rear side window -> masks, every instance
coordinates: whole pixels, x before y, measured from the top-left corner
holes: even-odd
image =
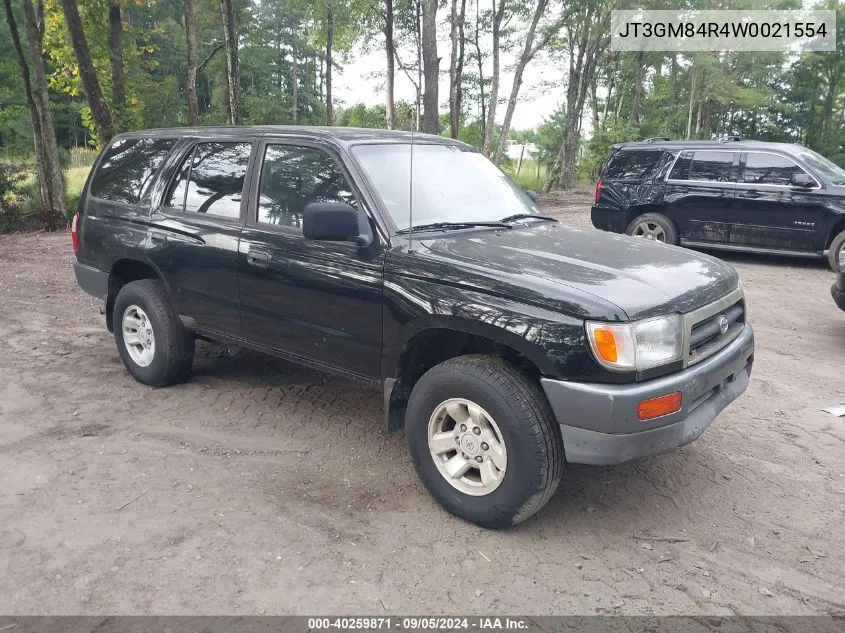
[[[747,156],[743,179],[744,183],[779,185],[791,185],[793,175],[806,173],[802,168],[788,158],[779,155],[749,152]]]
[[[192,153],[186,158],[179,171],[176,180],[165,202],[165,206],[189,213],[193,212],[233,219],[239,218],[244,182],[252,147],[251,143],[235,143],[207,142],[197,144]]]
[[[717,182],[734,182],[734,153],[730,152],[710,151],[684,151],[675,162],[669,177],[672,180],[683,180]]]
[[[175,138],[162,139],[142,138],[140,139],[118,139],[106,150],[90,185],[90,195],[105,200],[132,205],[137,204],[175,143]]]
[[[663,155],[662,150],[619,150],[610,160],[605,170],[603,178],[607,180],[640,180],[648,178]]]

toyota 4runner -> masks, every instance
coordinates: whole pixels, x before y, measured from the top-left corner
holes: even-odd
[[[567,463],[611,464],[668,451],[698,438],[723,408],[745,391],[753,364],[753,337],[736,271],[719,260],[676,247],[565,225],[541,215],[533,194],[524,193],[475,149],[450,139],[397,132],[333,128],[243,127],[158,130],[117,136],[104,150],[89,175],[72,229],[76,277],[82,289],[104,301],[106,323],[128,372],[145,385],[166,386],[186,379],[191,368],[196,337],[239,345],[377,385],[382,389],[387,428],[405,430],[414,466],[427,489],[450,512],[482,526],[505,528],[538,512],[554,493]]]

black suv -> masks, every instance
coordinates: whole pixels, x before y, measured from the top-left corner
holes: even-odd
[[[415,468],[429,491],[450,512],[487,527],[503,527],[524,520],[544,505],[556,489],[566,463],[610,464],[667,451],[694,440],[748,384],[753,358],[753,335],[736,271],[718,259],[673,247],[563,225],[540,214],[536,202],[473,148],[450,139],[399,132],[329,128],[244,127],[159,130],[119,136],[106,147],[91,171],[73,227],[76,278],[83,289],[105,301],[106,323],[128,372],[145,384],[163,386],[186,379],[191,368],[196,337],[237,344],[370,383],[382,390],[388,430],[404,428]]]
[[[670,141],[666,139],[650,139],[640,142],[617,145],[597,184],[591,217],[594,226],[600,229],[680,245],[793,255],[823,256],[827,251],[831,268],[837,270],[838,255],[845,245],[845,170],[813,151],[798,145],[735,140],[709,141]]]

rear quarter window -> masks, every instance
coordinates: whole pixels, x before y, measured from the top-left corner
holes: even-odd
[[[119,139],[112,143],[105,152],[92,179],[90,187],[90,196],[114,202],[133,205],[138,203],[143,193],[152,182],[155,175],[177,140],[173,138],[156,139],[148,138],[138,139]]]
[[[634,181],[648,179],[653,173],[664,153],[662,150],[620,150],[608,161],[603,178],[607,180],[630,180]]]

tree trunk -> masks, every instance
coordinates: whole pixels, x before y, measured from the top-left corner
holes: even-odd
[[[676,107],[677,77],[678,70],[677,53],[673,54],[670,69],[670,95],[669,108],[667,114],[665,133],[667,137],[671,137],[674,115]]]
[[[388,129],[394,129],[395,125],[395,106],[394,95],[395,73],[394,46],[394,31],[393,0],[385,0],[385,49],[387,65],[386,72],[386,119]]]
[[[414,88],[417,107],[416,106],[415,120],[413,124],[415,129],[419,129],[420,119],[421,87],[412,74],[410,69],[402,63],[397,50],[395,46],[393,49],[395,61],[398,65],[400,70],[404,73]]]
[[[622,109],[624,102],[624,90],[620,88],[618,91],[618,95],[616,107],[614,113],[614,121],[618,122]]]
[[[325,79],[326,91],[325,89],[326,111],[326,124],[329,126],[333,125],[332,81],[332,55],[334,32],[334,16],[332,4],[330,0],[327,4],[326,21],[326,60]]]
[[[695,138],[699,138],[699,134],[701,126],[702,118],[702,107],[705,100],[702,93],[702,96],[699,100],[698,104],[696,120],[695,130],[694,134]]]
[[[415,0],[413,3],[415,14],[415,21],[414,25],[415,33],[416,57],[417,65],[416,63],[417,79],[416,84],[417,88],[416,103],[416,130],[421,130],[421,118],[423,85],[423,65],[422,32],[422,23],[421,2],[424,0]]]
[[[292,77],[292,120],[294,124],[298,124],[299,94],[299,65],[298,52],[295,40],[291,51],[292,60],[292,65],[291,69]]]
[[[229,120],[232,125],[237,125],[241,124],[240,103],[240,85],[238,51],[238,42],[236,32],[233,0],[220,0],[224,26],[224,36],[227,60],[227,71]]]
[[[632,125],[639,123],[639,106],[641,98],[645,72],[644,55],[644,50],[639,50],[636,56],[636,74],[634,92],[628,123]]]
[[[498,96],[499,81],[501,24],[503,19],[505,7],[505,0],[499,0],[498,9],[496,6],[496,0],[493,0],[493,5],[494,13],[492,27],[493,49],[492,47],[493,65],[489,98],[482,150],[485,155],[489,156],[492,149],[492,140],[495,123],[495,118]]]
[[[465,33],[466,4],[467,0],[461,0],[461,9],[459,15],[459,30],[458,35],[459,47],[458,60],[456,72],[456,81],[455,110],[457,114],[458,132],[459,135],[463,100],[463,74],[465,59],[465,46],[466,42]]]
[[[437,0],[421,0],[423,16],[422,39],[425,86],[424,95],[424,109],[423,132],[431,134],[440,134],[439,111],[439,60],[437,49],[436,15],[437,11]]]
[[[689,99],[688,117],[685,137],[688,141],[691,137],[691,131],[693,110],[694,108],[696,84],[696,74],[693,68],[691,72],[690,101]]]
[[[474,32],[474,42],[476,50],[478,69],[479,101],[481,110],[480,117],[482,128],[482,144],[486,134],[486,101],[484,91],[484,86],[483,63],[480,45],[479,33],[480,27],[480,19],[479,4],[476,0],[476,24]]]
[[[500,164],[506,149],[507,139],[521,86],[525,69],[528,64],[538,51],[534,46],[534,42],[537,26],[547,6],[548,0],[538,0],[529,28],[525,36],[524,47],[514,72],[514,77],[511,91],[497,146],[493,160],[496,165]]]
[[[833,141],[833,113],[837,92],[837,82],[838,78],[832,63],[829,63],[826,74],[826,87],[824,99],[823,113],[821,130],[822,134],[821,139],[823,146],[828,146]]]
[[[46,214],[44,219],[48,229],[54,229],[66,216],[65,198],[62,174],[49,99],[49,90],[43,63],[44,14],[43,4],[39,2],[37,10],[33,5],[31,0],[22,0],[28,42],[34,80],[34,87],[30,81],[30,70],[21,43],[11,6],[10,0],[5,0],[7,19],[11,31],[25,90],[27,103],[33,125],[40,192]]]
[[[458,13],[457,8],[458,0],[451,0],[450,25],[450,35],[451,47],[449,77],[450,77],[449,102],[450,132],[451,138],[456,139],[458,136],[458,114],[455,109],[455,101],[457,84],[456,80],[458,48]]]
[[[18,59],[18,63],[24,89],[24,94],[33,129],[34,148],[42,201],[46,204],[49,196],[47,184],[45,158],[40,113],[34,99],[27,58],[22,46],[16,22],[10,0],[4,0],[6,18],[10,31],[15,51]]]
[[[461,8],[459,13],[457,9],[458,0],[452,0],[451,9],[451,39],[452,47],[450,65],[450,97],[449,101],[450,117],[450,134],[452,138],[457,139],[459,134],[462,94],[462,75],[463,71],[465,42],[464,33],[464,27],[466,0],[461,0]]]
[[[120,6],[113,0],[109,6],[108,20],[109,32],[108,39],[109,55],[111,74],[113,104],[119,113],[125,105],[126,98],[125,87],[125,78],[123,48],[123,24]]]
[[[76,59],[85,97],[91,113],[99,143],[106,144],[114,134],[114,126],[111,114],[105,102],[97,74],[93,64],[78,9],[77,0],[61,0],[62,7],[70,38]]]
[[[548,192],[555,183],[563,190],[571,189],[580,138],[581,120],[589,86],[592,80],[601,39],[601,28],[596,28],[595,39],[591,39],[592,23],[595,17],[588,13],[585,17],[584,32],[577,47],[577,60],[575,49],[570,51],[566,117],[562,144],[545,184],[544,191]]]
[[[185,24],[187,48],[187,67],[186,90],[186,97],[188,108],[188,122],[190,126],[198,126],[198,120],[199,112],[197,92],[197,76],[198,72],[197,61],[197,43],[196,22],[194,14],[193,0],[185,0],[184,4],[185,14]]]

